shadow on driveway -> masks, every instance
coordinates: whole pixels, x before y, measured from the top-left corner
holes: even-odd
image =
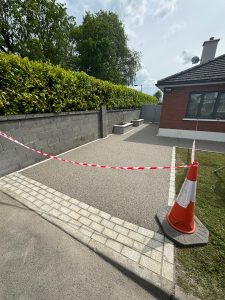
[[[123,140],[127,142],[149,144],[164,146],[168,146],[172,147],[173,146],[180,147],[191,148],[193,140],[189,139],[185,139],[171,138],[157,136],[159,126],[155,124],[148,124],[148,126],[142,127],[141,131],[139,131],[129,136],[129,137]],[[204,141],[196,140],[196,149],[211,151],[220,152],[225,152],[225,141],[224,143],[220,142]]]

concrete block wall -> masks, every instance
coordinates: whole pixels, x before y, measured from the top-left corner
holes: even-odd
[[[36,114],[9,116],[0,116],[0,130],[10,135],[16,139],[29,146],[48,153],[55,155],[107,135],[107,133],[112,133],[113,125],[124,121],[129,121],[134,118],[138,118],[140,114],[140,110],[120,110],[107,112],[106,110],[99,111],[70,112],[64,113],[54,113]],[[0,176],[2,176],[30,165],[45,159],[45,157],[9,141],[0,136]]]
[[[28,146],[33,147],[37,149],[54,155],[99,138],[100,133],[99,112],[92,111],[90,112],[77,112],[69,113],[47,114],[41,114],[0,117],[0,130],[9,134]],[[0,176],[22,168],[44,159],[42,156],[15,144],[1,137],[0,138]]]

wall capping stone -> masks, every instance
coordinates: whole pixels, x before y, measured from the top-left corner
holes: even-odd
[[[3,121],[24,120],[25,119],[43,118],[56,117],[72,115],[76,115],[91,114],[95,114],[100,112],[97,110],[93,110],[91,111],[80,111],[68,112],[50,113],[43,113],[31,114],[13,115],[0,116],[0,122]]]
[[[119,112],[134,111],[138,111],[139,109],[139,112],[141,108],[136,108],[132,109],[121,109],[111,110],[107,110],[107,113],[115,112]]]
[[[0,116],[0,122],[3,121],[8,121],[21,120],[28,119],[45,118],[62,116],[75,115],[91,114],[95,114],[101,112],[98,110],[92,110],[90,111],[76,111],[68,112],[50,113],[44,113],[28,114],[14,115],[10,115]],[[107,110],[107,113],[116,112],[123,112],[136,111],[140,110],[140,108],[137,108],[133,109],[121,109],[111,110]]]

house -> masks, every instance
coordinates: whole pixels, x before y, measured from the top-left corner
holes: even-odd
[[[216,49],[219,39],[210,38],[210,40],[203,43],[203,47],[202,56],[199,64],[193,67],[165,78],[158,81],[156,85],[164,94],[158,136],[181,138],[195,138],[203,140],[220,141],[225,142],[225,54],[215,58]],[[198,61],[198,57],[193,57],[192,63]]]

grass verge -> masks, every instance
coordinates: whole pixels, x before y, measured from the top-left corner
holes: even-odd
[[[196,158],[200,164],[197,188],[196,210],[195,212],[198,217],[208,229],[210,234],[209,244],[205,247],[201,247],[181,249],[177,249],[176,254],[176,260],[177,282],[186,292],[190,292],[194,295],[205,300],[213,299],[220,300],[225,299],[225,169],[213,174],[214,170],[224,165],[225,167],[225,154],[214,153],[210,152],[196,151]],[[190,163],[190,149],[176,148],[176,164],[179,165],[183,163]],[[176,175],[176,193],[178,193],[186,176],[186,170],[178,169]]]

